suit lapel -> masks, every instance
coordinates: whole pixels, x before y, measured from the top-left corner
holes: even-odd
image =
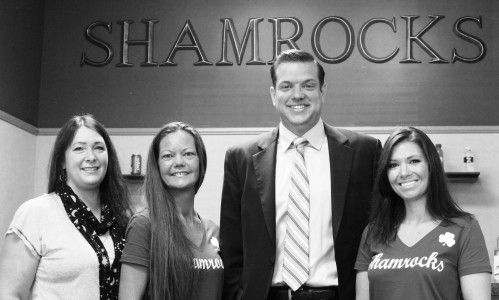
[[[332,208],[333,230],[333,236],[336,239],[343,215],[350,175],[351,167],[353,156],[353,149],[348,146],[348,139],[338,130],[326,124],[325,125],[325,130],[328,140],[328,145],[330,160],[331,184]],[[265,221],[269,236],[275,245],[276,239],[275,214],[275,173],[276,153],[278,130],[274,129],[273,131],[263,135],[258,143],[258,152],[253,155],[253,161],[258,191],[260,198]]]
[[[331,186],[332,206],[333,237],[336,239],[343,215],[350,175],[351,167],[353,156],[353,149],[348,146],[348,139],[340,132],[336,129],[330,126],[325,124],[325,129],[328,140],[328,145],[330,161]]]
[[[258,192],[260,197],[264,217],[268,232],[274,245],[276,241],[275,212],[275,170],[276,158],[277,136],[278,129],[274,129],[273,131],[263,135],[258,144],[259,151],[253,157],[253,162],[255,170],[256,179]]]

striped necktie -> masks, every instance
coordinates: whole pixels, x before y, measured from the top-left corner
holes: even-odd
[[[290,189],[287,208],[286,235],[285,240],[283,270],[283,278],[285,283],[294,291],[306,282],[309,276],[309,194],[309,181],[305,164],[304,151],[308,141],[303,138],[299,137],[292,142],[296,149],[295,160],[291,174]]]

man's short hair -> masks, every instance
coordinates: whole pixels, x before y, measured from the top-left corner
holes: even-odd
[[[315,59],[311,54],[305,51],[297,49],[290,49],[285,51],[284,51],[279,55],[277,56],[270,69],[271,77],[274,88],[276,87],[277,78],[276,77],[276,70],[279,65],[283,63],[294,62],[300,62],[304,63],[308,62],[312,62],[316,64],[318,71],[318,77],[321,90],[324,83],[325,73],[323,67]]]

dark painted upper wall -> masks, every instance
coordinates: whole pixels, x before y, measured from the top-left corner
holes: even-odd
[[[44,0],[8,0],[0,2],[0,39],[1,43],[0,50],[0,110],[4,111],[13,116],[34,126],[38,126],[38,103],[40,88],[41,59],[43,32]]]
[[[39,120],[38,125],[43,128],[58,127],[72,114],[83,111],[93,113],[108,127],[154,128],[173,120],[183,120],[199,127],[257,127],[276,126],[278,118],[271,104],[269,93],[270,79],[268,66],[247,66],[251,51],[248,44],[241,66],[236,65],[231,45],[227,51],[234,66],[192,66],[198,59],[195,51],[179,51],[174,60],[179,66],[139,67],[145,56],[144,46],[131,46],[129,59],[133,67],[119,69],[121,28],[118,20],[132,20],[130,40],[144,40],[146,35],[141,19],[157,19],[154,30],[154,61],[160,63],[165,61],[186,20],[190,20],[209,61],[215,64],[221,57],[222,18],[232,18],[241,40],[249,18],[264,18],[259,27],[260,57],[267,62],[272,59],[272,25],[267,19],[274,17],[295,17],[303,23],[303,33],[296,45],[310,52],[312,30],[319,20],[329,16],[342,16],[352,25],[356,38],[363,23],[372,18],[395,19],[397,31],[393,32],[387,25],[377,24],[368,31],[367,44],[372,55],[385,56],[398,46],[400,51],[392,61],[381,64],[370,63],[360,55],[357,44],[349,59],[339,64],[324,64],[328,89],[323,117],[327,122],[340,126],[445,125],[499,125],[499,87],[497,83],[499,42],[495,37],[499,31],[499,0],[416,1],[368,0],[339,1],[319,0],[311,2],[281,0],[265,1],[215,0],[211,1],[173,0],[169,1],[115,0],[102,1],[50,0],[46,4]],[[446,16],[421,37],[443,58],[450,61],[453,47],[462,55],[469,57],[477,56],[477,47],[457,37],[453,32],[453,24],[462,16],[481,16],[483,27],[471,22],[462,25],[464,30],[482,40],[487,45],[487,54],[480,63],[429,64],[430,56],[414,44],[414,57],[422,62],[418,64],[400,64],[406,53],[406,23],[402,15],[419,15],[414,22],[414,34],[431,22],[430,15]],[[104,21],[112,24],[111,34],[101,27],[93,32],[113,48],[115,55],[111,63],[103,67],[79,66],[83,51],[94,60],[104,59],[104,51],[87,41],[84,36],[85,28],[94,21]],[[340,25],[331,23],[323,29],[321,44],[324,51],[331,56],[339,55],[345,47],[345,35]],[[284,38],[294,30],[289,25],[282,28]]]

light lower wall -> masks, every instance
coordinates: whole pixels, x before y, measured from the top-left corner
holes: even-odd
[[[478,181],[469,183],[450,183],[451,191],[458,203],[467,211],[475,214],[483,230],[491,260],[499,232],[499,187],[496,176],[499,172],[499,133],[494,132],[476,133],[452,129],[447,132],[429,133],[433,143],[442,143],[445,157],[445,167],[447,171],[461,171],[464,148],[469,145],[475,154],[476,165],[477,171],[481,172]],[[219,223],[221,191],[222,187],[224,158],[226,149],[231,145],[247,140],[253,135],[258,134],[259,130],[248,133],[244,131],[216,132],[200,129],[207,149],[208,159],[208,168],[204,183],[196,197],[196,208],[202,217],[214,220]],[[110,130],[113,141],[117,150],[123,173],[130,173],[130,159],[132,154],[141,154],[143,162],[142,172],[144,172],[147,159],[147,152],[151,141],[156,131],[152,129],[149,133],[131,134],[124,134],[115,130]],[[47,165],[51,150],[55,139],[55,135],[41,135],[36,138],[36,157],[34,187],[34,194],[27,196],[29,188],[18,190],[23,190],[16,203],[46,191],[47,178],[46,173]],[[384,142],[388,136],[389,131],[378,133],[371,131],[369,133]],[[130,184],[135,199],[138,203],[139,191],[139,185],[135,183]],[[25,178],[26,172],[16,172],[16,178],[11,177],[11,182],[20,182],[20,178]],[[21,161],[30,155],[19,154],[18,158],[10,161]],[[1,177],[9,174],[8,169],[3,168]],[[5,152],[5,146],[1,146],[0,151]],[[30,167],[29,172],[33,173]]]
[[[442,143],[444,152],[444,164],[447,171],[462,171],[462,165],[464,150],[465,146],[470,146],[475,154],[476,168],[480,175],[477,182],[471,183],[450,183],[450,189],[452,194],[457,203],[465,210],[475,215],[479,222],[483,232],[491,262],[493,261],[493,253],[499,233],[499,188],[496,175],[499,170],[499,134],[496,133],[478,134],[432,134],[430,137],[434,143]]]
[[[3,236],[7,230],[15,211],[21,203],[33,197],[36,167],[35,163],[36,143],[36,135],[20,128],[0,119],[0,138],[1,142],[0,147],[0,225],[0,249],[2,248],[4,240]]]

